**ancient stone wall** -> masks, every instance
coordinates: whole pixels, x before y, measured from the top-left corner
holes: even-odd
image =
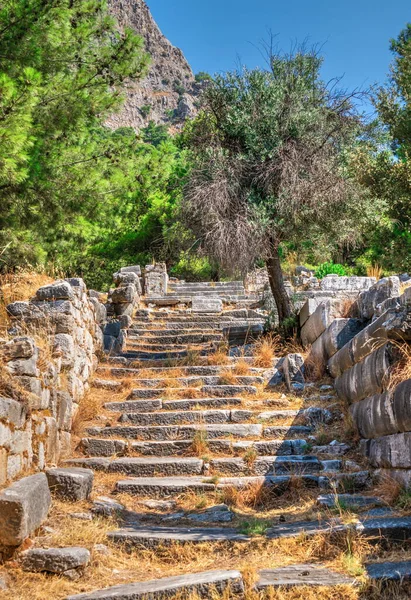
[[[411,445],[411,379],[406,379],[398,384],[401,379],[401,367],[407,355],[407,348],[411,343],[411,287],[402,286],[399,277],[390,277],[381,280],[358,294],[349,311],[351,316],[342,316],[342,310],[347,311],[347,304],[336,298],[319,302],[307,301],[300,314],[303,342],[311,347],[307,363],[323,364],[334,379],[334,384],[338,394],[347,404],[357,429],[362,439],[361,447],[375,469],[387,470],[404,484],[409,485],[411,481],[411,462],[406,450]],[[397,374],[393,378],[394,368]]]
[[[33,468],[40,470],[53,464],[71,453],[72,426],[81,402],[90,385],[90,379],[104,351],[111,353],[120,352],[125,342],[125,330],[131,323],[131,315],[141,292],[140,267],[126,267],[114,275],[114,281],[117,287],[109,291],[107,303],[103,294],[87,289],[83,280],[78,278],[60,280],[40,288],[32,300],[11,303],[7,308],[11,321],[7,339],[0,339],[0,484],[13,479],[26,470]]]

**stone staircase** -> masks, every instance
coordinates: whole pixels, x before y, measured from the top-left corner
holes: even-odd
[[[60,466],[77,476],[95,471],[97,477],[106,477],[105,497],[94,499],[92,514],[116,519],[117,528],[107,532],[109,546],[136,553],[147,550],[162,556],[167,548],[208,545],[220,569],[121,585],[70,596],[67,600],[90,600],[186,598],[195,593],[195,598],[263,598],[266,592],[278,587],[356,585],[355,577],[330,570],[320,563],[288,565],[259,571],[250,596],[246,595],[243,577],[231,560],[225,569],[219,562],[218,544],[231,548],[235,556],[239,556],[238,546],[252,548],[256,537],[230,502],[238,495],[254,494],[256,507],[260,498],[279,498],[296,490],[311,492],[318,509],[308,520],[301,509],[304,518],[274,519],[257,533],[266,543],[289,538],[308,540],[319,535],[328,537],[331,542],[339,536],[365,536],[372,542],[402,543],[411,537],[411,517],[396,514],[370,493],[371,473],[353,460],[350,446],[342,442],[324,443],[320,433],[341,426],[342,415],[333,388],[328,383],[306,384],[302,395],[280,392],[269,385],[275,369],[258,367],[253,356],[237,352],[232,357],[227,342],[231,330],[261,328],[264,320],[253,310],[233,308],[213,315],[195,314],[189,309],[137,309],[127,335],[127,343],[121,355],[108,357],[97,368],[93,394],[104,393],[107,399],[95,421],[88,423],[74,456]],[[227,294],[227,299],[243,295],[240,284],[171,284],[171,293]],[[411,574],[411,568],[400,562],[390,570],[390,562],[367,566],[369,579],[395,579],[395,573]],[[358,515],[344,520],[343,506]],[[134,509],[127,508],[120,502],[125,498],[131,499]],[[181,500],[192,497],[194,502],[190,509]]]

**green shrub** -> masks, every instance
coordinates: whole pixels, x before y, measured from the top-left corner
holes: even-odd
[[[152,106],[147,104],[140,107],[140,109],[139,109],[142,116],[146,118],[150,113],[152,109]]]
[[[346,268],[340,264],[335,264],[331,262],[327,262],[320,265],[317,269],[315,275],[319,280],[330,274],[333,274],[341,276],[346,276],[347,272]]]

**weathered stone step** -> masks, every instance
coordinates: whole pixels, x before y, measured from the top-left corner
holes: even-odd
[[[232,371],[236,366],[234,362],[227,365],[217,366],[211,365],[183,366],[177,370],[183,372],[184,376],[211,376],[220,374],[222,372]],[[97,374],[106,374],[108,370],[110,374],[109,376],[120,377],[137,377],[147,369],[143,368],[113,367],[100,366],[96,370]],[[174,367],[154,367],[149,370],[156,374],[160,374],[167,378],[168,372],[172,373],[177,369]],[[248,373],[257,376],[262,376],[268,369],[252,367],[250,365]]]
[[[199,543],[210,542],[208,543],[235,542],[247,542],[251,539],[237,530],[232,528],[214,527],[193,528],[173,527],[130,527],[117,530],[109,533],[107,538],[113,543],[121,544],[127,548],[139,547],[143,546],[147,548],[155,548],[159,546],[167,546],[172,544]]]
[[[188,423],[202,423],[207,424],[230,423],[246,423],[251,420],[257,421],[283,419],[293,420],[300,415],[300,411],[272,411],[260,413],[259,411],[239,410],[228,410],[217,409],[213,410],[192,410],[174,411],[152,412],[125,412],[119,417],[119,422],[126,423],[132,423],[139,426],[148,425],[172,425]],[[304,412],[305,411],[301,411],[301,418]]]
[[[371,563],[366,565],[366,571],[367,575],[371,580],[384,582],[395,581],[407,582],[411,580],[411,561],[389,562]]]
[[[329,488],[329,480],[325,477],[320,478],[312,474],[290,476],[286,475],[249,476],[235,477],[224,477],[218,478],[205,476],[201,477],[138,477],[118,481],[116,485],[116,492],[145,497],[152,497],[161,498],[165,496],[177,495],[191,491],[198,493],[204,493],[229,488],[244,489],[251,485],[267,486],[275,493],[281,494],[286,490],[291,481],[297,477],[301,483],[309,487],[318,487],[321,479],[321,485]]]
[[[193,352],[195,351],[200,352],[210,347],[205,345],[206,343],[195,344],[193,343],[188,344],[188,343],[179,344],[175,343],[168,344],[142,343],[144,342],[138,343],[140,342],[127,341],[126,348],[126,352],[154,352],[158,353],[177,352],[181,352],[190,350]]]
[[[136,360],[147,361],[154,361],[158,364],[167,364],[168,361],[176,359],[186,359],[188,355],[189,351],[188,350],[180,351],[158,352],[134,351],[128,350],[121,353],[119,356],[132,361]],[[214,351],[211,347],[210,349],[201,351],[201,356],[207,356],[205,355],[210,354]]]
[[[177,394],[180,399],[192,399],[201,392],[204,396],[229,397],[233,397],[240,394],[257,394],[257,389],[255,386],[245,385],[203,385],[205,386],[190,388],[173,388],[173,393]],[[145,389],[133,389],[129,397],[131,399],[151,399],[168,397],[167,396],[170,390],[169,388]]]
[[[385,503],[379,498],[374,496],[366,496],[358,494],[326,494],[318,497],[316,502],[320,505],[329,508],[348,508],[354,510],[369,507],[375,507],[384,506]]]
[[[259,578],[256,584],[257,591],[264,591],[270,588],[293,588],[301,586],[317,587],[315,586],[334,587],[340,585],[348,585],[352,586],[356,583],[355,579],[342,574],[334,572],[317,564],[300,564],[296,565],[291,565],[274,569],[267,569],[259,572]]]
[[[139,365],[139,368],[150,369],[158,369],[162,370],[166,368],[184,368],[187,364],[187,353],[185,352],[183,356],[170,360],[170,358],[158,358],[154,359],[146,358],[136,358],[134,353],[123,353],[118,356],[105,356],[102,362],[107,365],[124,365],[125,369],[129,365],[133,366],[134,361],[138,361]],[[224,365],[219,365],[219,368],[223,368],[235,365],[239,361],[243,362],[244,361],[251,365],[253,364],[255,358],[251,357],[227,356]],[[215,350],[212,352],[203,352],[198,359],[198,366],[203,366],[207,365],[209,355],[212,355]]]
[[[151,412],[162,409],[167,410],[187,410],[203,408],[217,408],[235,406],[240,406],[243,401],[241,398],[233,398],[216,397],[212,398],[201,398],[189,400],[164,400],[160,399],[148,400],[128,400],[103,404],[105,408],[116,412]]]
[[[135,583],[120,585],[89,593],[83,593],[68,597],[67,600],[159,600],[181,595],[185,597],[194,593],[203,598],[209,598],[216,592],[222,595],[228,588],[233,595],[242,594],[244,589],[241,573],[233,570],[216,570],[210,571]]]
[[[128,337],[128,343],[137,341],[143,344],[163,345],[180,344],[201,344],[212,341],[220,341],[224,338],[222,332],[216,333],[204,333],[200,332],[198,333],[189,333],[165,334],[165,333],[154,335],[149,335],[146,333],[142,335],[136,335],[130,334]]]
[[[308,474],[319,473],[324,467],[317,457],[313,456],[296,456],[272,456],[258,457],[250,463],[241,458],[216,458],[210,460],[210,466],[213,472],[224,474],[237,475],[241,476],[246,474],[257,475],[285,475],[293,473],[296,474]]]
[[[149,426],[125,426],[91,427],[87,429],[87,434],[91,436],[116,437],[132,439],[144,441],[158,441],[191,440],[199,434],[204,435],[205,440],[209,440],[223,438],[245,438],[249,437],[256,438],[274,439],[286,436],[289,437],[299,435],[310,435],[312,431],[310,427],[304,426],[288,426],[264,427],[260,424],[193,424],[191,425]]]
[[[217,425],[209,424],[194,425],[166,426],[130,426],[92,427],[87,429],[87,433],[92,436],[113,437],[117,437],[141,440],[155,440],[160,441],[183,440],[192,440],[199,432],[208,439],[230,437],[244,438],[251,437],[259,438],[263,433],[262,425],[256,424],[219,424]],[[288,427],[277,428],[279,436],[285,434],[292,428]],[[302,428],[306,432],[311,433],[310,428]],[[301,428],[298,428],[299,433]]]
[[[214,386],[225,385],[226,380],[224,374],[220,375],[208,375],[200,376],[196,375],[184,377],[170,378],[165,377],[158,379],[133,379],[133,384],[138,388],[148,388],[181,387],[179,388],[193,386],[200,383],[204,386]],[[234,375],[230,376],[230,382],[233,376],[236,385],[264,385],[266,382],[265,378],[254,375],[240,376]],[[174,382],[179,385],[171,386],[166,385]]]
[[[82,438],[81,447],[86,455],[94,457],[110,457],[116,455],[121,456],[131,452],[135,452],[145,456],[156,456],[160,457],[192,454],[192,440],[133,442],[128,443],[124,440],[99,438]],[[235,452],[244,454],[248,450],[254,450],[258,456],[286,456],[297,455],[309,448],[307,440],[302,439],[288,440],[246,441],[236,441],[220,439],[207,440],[207,447],[210,452],[231,455]]]
[[[193,475],[201,475],[203,470],[204,464],[203,460],[196,458],[176,458],[166,457],[145,458],[127,457],[104,461],[100,461],[98,470],[103,470],[110,473],[119,473],[139,477],[170,476]],[[64,464],[75,466],[81,466],[87,468],[95,468],[96,464],[95,459],[80,458],[65,460]]]

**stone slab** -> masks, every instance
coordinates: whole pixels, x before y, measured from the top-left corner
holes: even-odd
[[[299,564],[273,569],[263,570],[259,572],[259,578],[256,584],[257,590],[263,590],[273,587],[281,587],[316,586],[333,587],[339,585],[353,585],[354,579],[339,573],[334,572],[330,570],[315,564]]]
[[[181,593],[185,595],[192,593],[196,593],[200,598],[210,598],[213,589],[222,594],[228,586],[232,594],[242,594],[244,590],[244,586],[240,572],[231,570],[231,571],[216,570],[161,579],[116,586],[95,592],[76,595],[68,597],[67,600],[153,600],[176,596]]]
[[[391,562],[371,563],[366,565],[366,573],[369,578],[376,581],[409,581],[411,578],[411,561],[403,561],[399,562]]]
[[[192,301],[192,311],[195,313],[221,313],[223,309],[223,303],[221,299],[217,297],[193,296]]]
[[[50,548],[46,549],[38,548],[30,549],[22,554],[22,564],[23,570],[33,572],[38,572],[63,573],[69,570],[84,567],[89,563],[91,558],[90,553],[87,549],[80,547],[68,547],[64,548]]]
[[[177,543],[181,544],[188,543],[202,543],[207,542],[211,543],[226,542],[247,542],[250,538],[243,534],[239,533],[236,529],[221,527],[206,527],[202,528],[180,527],[157,527],[148,527],[124,528],[108,533],[108,537],[111,542],[123,544],[129,547],[142,546],[149,548],[154,548],[158,546],[165,546]]]
[[[33,531],[39,527],[46,518],[51,504],[51,498],[46,475],[42,472],[22,479],[14,483],[0,493],[0,543],[6,546],[19,546]]]
[[[53,468],[46,471],[47,478],[51,491],[61,498],[73,501],[83,500],[89,497],[92,490],[94,474],[92,470],[88,469],[72,467],[73,468]]]

